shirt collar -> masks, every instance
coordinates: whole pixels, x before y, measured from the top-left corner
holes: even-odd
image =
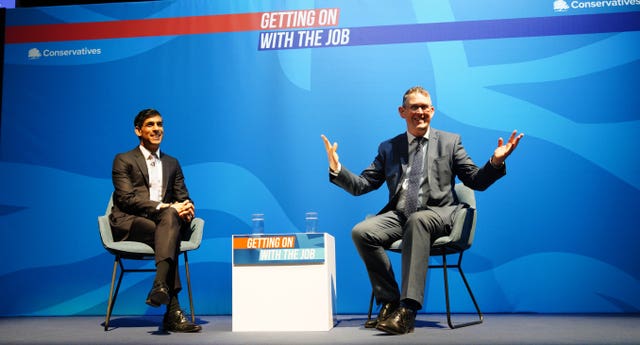
[[[413,135],[408,131],[407,130],[407,135],[408,143],[411,144],[416,137]],[[428,140],[429,138],[430,131],[430,127],[428,127],[427,131],[423,137],[424,139]]]
[[[142,145],[139,145],[139,148],[143,155],[146,160],[152,152],[147,149],[147,148]],[[160,157],[160,150],[158,149],[155,153],[155,154],[159,159]]]

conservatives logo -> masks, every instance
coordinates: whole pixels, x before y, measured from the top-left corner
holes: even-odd
[[[555,0],[553,4],[554,11],[559,12],[566,12],[569,8],[568,4],[563,0]]]
[[[578,0],[574,0],[569,3],[564,0],[554,0],[553,4],[553,8],[555,12],[566,12],[571,9],[591,9],[617,7],[636,6],[640,5],[640,0],[601,0],[597,1],[585,0],[580,1]]]
[[[37,48],[32,48],[28,50],[28,58],[31,60],[36,60],[41,58],[58,57],[79,57],[93,55],[101,55],[102,53],[101,48],[89,48],[85,47],[78,49],[63,49],[59,50],[45,49],[41,50]]]
[[[33,48],[28,51],[28,57],[30,60],[39,59],[42,55],[39,49],[35,48]]]

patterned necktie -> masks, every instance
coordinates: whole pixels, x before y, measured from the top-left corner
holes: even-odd
[[[151,153],[148,158],[149,162],[148,168],[149,180],[149,184],[150,200],[157,201],[162,201],[162,174],[161,163],[159,158],[156,153]]]
[[[423,152],[423,142],[424,138],[419,137],[414,139],[417,144],[410,170],[409,172],[404,211],[405,216],[407,217],[413,213],[418,209],[418,198],[420,187],[420,181],[422,176],[424,155]]]
[[[151,153],[148,158],[148,160],[151,162],[149,163],[151,167],[155,167],[156,166],[156,162],[157,156],[155,153]]]

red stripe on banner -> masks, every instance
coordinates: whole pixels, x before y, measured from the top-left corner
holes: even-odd
[[[85,40],[180,35],[248,31],[311,27],[333,26],[337,25],[337,15],[340,9],[313,9],[308,10],[277,12],[262,12],[254,13],[166,18],[79,23],[51,24],[6,27],[5,40],[6,44],[19,43]],[[269,13],[265,18],[265,23],[261,22],[265,13]],[[331,12],[335,16],[324,15]],[[293,26],[285,27],[293,22]],[[299,13],[303,14],[294,16]]]
[[[180,35],[223,32],[234,32],[260,30],[260,21],[262,13],[250,13],[246,14],[238,14],[166,18],[101,22],[54,24],[21,26],[7,26],[5,40],[6,44],[18,43],[87,40],[121,38]]]

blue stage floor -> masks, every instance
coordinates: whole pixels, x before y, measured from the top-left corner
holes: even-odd
[[[537,345],[554,344],[577,344],[581,345],[596,344],[640,344],[640,315],[548,315],[526,314],[486,314],[484,324],[452,330],[447,327],[444,314],[420,314],[417,320],[417,327],[414,333],[401,336],[389,336],[375,330],[364,329],[362,325],[366,317],[361,315],[340,315],[335,328],[326,332],[232,332],[232,316],[199,316],[197,322],[203,326],[203,332],[195,334],[168,334],[160,331],[161,317],[114,316],[111,321],[112,328],[105,333],[102,324],[104,320],[102,316],[88,317],[34,317],[0,318],[0,344],[63,344],[67,345],[78,344],[240,344],[331,344],[477,344],[533,344]]]

